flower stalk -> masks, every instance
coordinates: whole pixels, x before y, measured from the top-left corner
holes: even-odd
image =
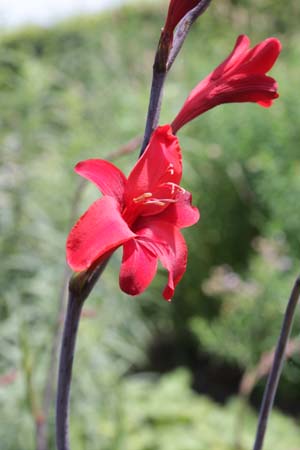
[[[166,72],[157,72],[155,68],[153,68],[153,74],[151,90],[149,103],[146,123],[143,141],[142,146],[140,152],[140,157],[143,154],[149,142],[151,136],[159,121],[163,92],[164,83],[166,78]]]
[[[73,293],[69,292],[69,297],[63,334],[61,349],[59,367],[56,412],[56,434],[57,450],[70,450],[69,437],[69,430],[68,426],[69,420],[69,402],[72,371],[77,332],[79,324],[80,316],[84,302],[83,298],[76,298]]]
[[[84,303],[107,264],[109,256],[97,267],[81,273],[72,277],[69,284],[69,295],[62,340],[59,365],[56,411],[56,438],[57,450],[70,450],[69,435],[69,403],[73,364],[77,334],[81,314]]]
[[[253,450],[260,450],[262,449],[269,416],[273,406],[274,400],[283,366],[285,355],[286,346],[289,338],[292,326],[296,308],[300,294],[300,277],[298,277],[295,283],[290,296],[283,321],[281,330],[276,349],[271,371],[269,375],[262,402]]]

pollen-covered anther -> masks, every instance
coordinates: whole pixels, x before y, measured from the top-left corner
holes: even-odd
[[[151,192],[147,192],[135,198],[133,198],[133,202],[136,203],[144,202],[147,199],[151,197],[152,197],[152,193]]]

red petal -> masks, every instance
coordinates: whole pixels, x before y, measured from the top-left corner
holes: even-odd
[[[104,195],[108,195],[114,197],[121,203],[123,202],[123,197],[124,193],[125,185],[127,181],[125,175],[115,166],[111,163],[107,161],[99,159],[91,159],[80,162],[76,165],[75,170],[78,174],[92,182],[97,186]]]
[[[75,271],[81,271],[87,269],[96,261],[109,251],[113,250],[135,236],[121,216],[118,203],[113,197],[105,196],[92,204],[90,208],[81,217],[72,229],[68,237],[66,250],[67,252],[67,261],[70,267]]]
[[[250,74],[264,74],[268,72],[273,66],[277,59],[281,50],[281,44],[279,40],[275,38],[269,38],[260,43],[253,48],[248,54],[247,58],[241,66],[239,72]]]
[[[178,228],[168,223],[156,220],[146,218],[140,223],[144,226],[136,232],[137,234],[150,240],[162,264],[169,271],[168,282],[163,292],[163,295],[166,300],[170,300],[174,293],[176,286],[182,277],[186,269],[187,259],[187,249],[185,241]]]
[[[147,192],[154,192],[159,185],[168,181],[179,185],[182,175],[182,165],[181,152],[177,138],[172,133],[171,127],[168,124],[157,128],[153,133],[150,141],[145,151],[132,170],[129,176],[125,191],[125,201],[127,205],[134,199]]]
[[[233,77],[222,85],[219,86],[212,91],[210,95],[211,97],[211,107],[222,103],[241,102],[262,102],[264,103],[273,99],[278,98],[277,87],[277,83],[273,78],[260,74],[240,74]]]
[[[133,295],[137,295],[141,293],[149,286],[155,275],[157,268],[158,257],[142,240],[134,239],[125,243],[123,249],[123,257],[121,267],[119,280],[121,289],[128,294]]]
[[[182,190],[181,194],[178,198],[176,203],[172,204],[166,209],[163,212],[159,214],[158,219],[162,221],[170,223],[174,225],[179,228],[188,227],[198,222],[200,215],[198,208],[192,206],[191,203],[192,199],[192,195],[187,191]]]

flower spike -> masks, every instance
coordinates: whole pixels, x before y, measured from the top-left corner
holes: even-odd
[[[279,40],[275,38],[269,38],[263,41],[251,49],[249,38],[245,35],[240,35],[237,40],[234,48],[230,55],[212,72],[193,89],[188,97],[179,113],[171,124],[173,132],[176,133],[182,126],[208,110],[218,105],[227,103],[238,102],[254,102],[259,104],[264,107],[270,107],[274,99],[278,98],[279,95],[277,91],[278,87],[276,81],[266,74],[273,66],[281,50],[281,44]]]

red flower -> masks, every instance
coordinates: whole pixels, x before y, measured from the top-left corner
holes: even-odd
[[[276,38],[270,38],[265,40],[254,47],[253,49],[249,48],[250,44],[250,40],[247,36],[243,35],[238,37],[234,49],[221,65],[220,65],[194,88],[185,102],[182,108],[171,125],[174,134],[185,124],[206,111],[220,104],[235,102],[255,102],[265,107],[271,106],[273,100],[279,96],[277,92],[277,84],[275,80],[265,74],[272,68],[281,50],[281,44]]]
[[[168,282],[162,295],[168,300],[172,297],[176,286],[186,270],[187,249],[179,228],[190,226],[199,220],[199,210],[191,205],[191,194],[179,186],[182,174],[181,152],[177,138],[172,134],[170,126],[166,125],[156,129],[145,152],[135,165],[127,179],[119,169],[109,162],[98,159],[87,160],[77,164],[75,171],[95,184],[103,194],[103,197],[94,202],[72,229],[67,240],[67,260],[71,268],[76,271],[86,270],[123,244],[123,256],[120,274],[120,287],[124,292],[133,295],[143,292],[154,278],[159,260],[169,273]]]
[[[171,0],[169,5],[167,17],[164,28],[164,32],[172,36],[175,28],[182,18],[199,3],[200,0]]]

